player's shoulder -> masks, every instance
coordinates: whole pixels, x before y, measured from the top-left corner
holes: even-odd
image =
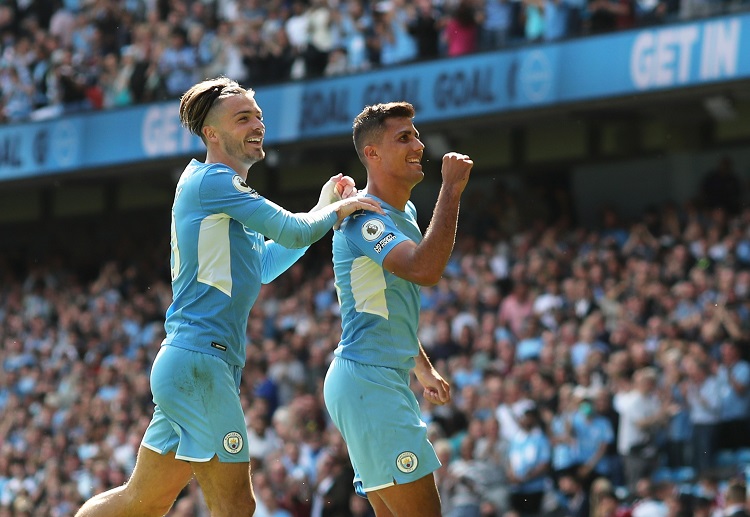
[[[231,175],[219,169],[227,169],[227,166],[215,167],[220,164],[207,163],[207,164],[193,159],[186,167],[179,179],[178,186],[199,185],[203,183],[207,177],[214,175],[215,176],[226,175],[226,177],[231,178]]]
[[[207,164],[203,164],[199,169],[198,173],[208,177],[210,177],[222,180],[227,180],[235,177],[241,178],[235,171],[226,165],[219,163],[209,163]]]
[[[245,179],[228,166],[218,163],[206,164],[206,168],[203,172],[203,185],[213,190],[230,193],[247,195],[255,199],[262,197],[259,193],[247,183]]]
[[[343,222],[341,226],[342,231],[350,236],[359,235],[366,241],[374,240],[383,233],[388,225],[389,220],[387,215],[383,215],[368,211],[360,210],[347,217]]]

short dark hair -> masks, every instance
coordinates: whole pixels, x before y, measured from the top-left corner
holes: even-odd
[[[194,85],[182,95],[179,109],[180,123],[192,133],[200,137],[205,142],[202,130],[206,118],[218,99],[222,99],[236,95],[254,94],[253,89],[245,89],[235,81],[224,76],[208,79]]]
[[[379,141],[383,134],[385,122],[391,118],[408,118],[412,119],[415,115],[415,110],[412,104],[402,101],[376,104],[365,107],[363,111],[355,117],[353,124],[353,140],[356,151],[361,161],[365,164],[364,153],[364,147],[375,141]]]

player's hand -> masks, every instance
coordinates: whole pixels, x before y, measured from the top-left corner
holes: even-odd
[[[451,401],[451,388],[449,383],[443,379],[441,375],[433,368],[429,368],[429,372],[419,374],[418,369],[414,369],[417,379],[424,387],[423,396],[426,400],[435,405],[444,405]]]
[[[336,211],[337,219],[334,229],[337,229],[340,224],[346,217],[359,210],[368,210],[382,215],[386,215],[379,202],[373,199],[362,196],[354,196],[337,202],[332,205]]]
[[[462,192],[468,181],[473,163],[469,156],[454,152],[450,152],[443,155],[442,168],[443,184],[449,184],[456,185]]]
[[[338,201],[357,195],[357,191],[354,180],[349,176],[340,173],[331,177],[322,187],[318,202],[316,206],[313,210],[319,209]]]
[[[354,179],[349,176],[344,175],[340,173],[331,179],[341,176],[336,182],[335,188],[335,192],[338,197],[337,201],[338,200],[343,199],[347,199],[356,196],[358,193]]]

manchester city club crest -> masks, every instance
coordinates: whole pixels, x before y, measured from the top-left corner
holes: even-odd
[[[239,432],[231,432],[226,434],[223,440],[223,445],[226,451],[231,454],[237,454],[242,450],[243,446],[243,439]]]
[[[398,455],[396,462],[397,467],[401,472],[406,473],[410,473],[417,469],[418,464],[418,460],[417,456],[413,452],[406,451]]]

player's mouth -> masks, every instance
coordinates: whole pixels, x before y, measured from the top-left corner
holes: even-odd
[[[254,137],[246,139],[246,142],[253,145],[262,145],[263,139],[262,137]]]
[[[412,165],[416,165],[421,167],[421,157],[414,157],[410,158],[407,158],[406,162]]]

